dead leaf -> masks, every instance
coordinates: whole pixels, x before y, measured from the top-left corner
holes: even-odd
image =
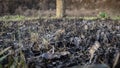
[[[65,31],[64,29],[60,29],[55,32],[55,36],[63,34]]]
[[[114,63],[112,68],[116,68],[116,66],[118,63],[120,57],[120,53],[117,53],[116,57],[115,58]]]
[[[90,55],[91,55],[90,60],[90,64],[94,56],[95,51],[97,51],[100,46],[100,43],[97,41],[96,40],[94,44],[89,51]]]
[[[59,29],[59,30],[55,32],[54,37],[55,40],[58,40],[65,31],[64,29]]]

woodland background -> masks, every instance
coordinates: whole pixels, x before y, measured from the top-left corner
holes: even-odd
[[[0,0],[0,15],[4,15],[13,14],[11,15],[17,14],[29,16],[30,15],[35,15],[33,16],[40,15],[53,15],[55,14],[56,4],[56,0]],[[81,15],[85,16],[85,14],[89,16],[90,15],[95,16],[96,13],[104,11],[111,15],[118,15],[119,17],[120,9],[120,0],[65,0],[66,4],[65,4],[66,6],[67,12],[68,10],[67,14],[70,15],[74,16],[78,15],[79,16],[83,16]],[[88,11],[90,12],[87,12]]]

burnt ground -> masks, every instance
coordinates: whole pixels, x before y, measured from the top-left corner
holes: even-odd
[[[18,51],[18,49],[21,49],[24,54],[27,65],[28,63],[28,68],[63,68],[70,67],[78,65],[95,64],[106,64],[112,68],[115,61],[116,60],[114,60],[119,52],[120,52],[120,21],[107,19],[108,20],[91,20],[73,19],[38,19],[40,20],[30,21],[18,21],[20,22],[14,21],[5,22],[1,21],[0,24],[0,46],[1,48],[5,48],[9,46],[13,46],[12,47],[11,51],[12,49],[15,53],[14,52],[13,56],[19,56],[16,51]],[[93,59],[92,59],[90,63],[90,58],[91,54],[89,52],[92,46],[94,46],[94,45],[96,41],[100,44],[100,47],[99,47],[95,50]],[[4,65],[7,60],[5,61],[1,62]]]

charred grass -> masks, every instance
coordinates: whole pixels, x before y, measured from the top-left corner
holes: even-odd
[[[113,68],[117,67],[120,62],[116,60],[119,60],[120,44],[120,21],[118,20],[106,19],[100,20],[102,19],[87,20],[78,18],[72,19],[68,18],[60,19],[45,19],[41,19],[24,21],[1,21],[0,24],[0,67],[3,68],[15,67],[20,68],[46,68],[55,67],[59,68],[66,67],[70,67],[78,65],[82,65],[99,64],[105,64],[112,68]]]

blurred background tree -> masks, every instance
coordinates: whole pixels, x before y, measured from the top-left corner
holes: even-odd
[[[56,3],[56,17],[61,18],[65,15],[65,1],[63,0],[57,0]]]

